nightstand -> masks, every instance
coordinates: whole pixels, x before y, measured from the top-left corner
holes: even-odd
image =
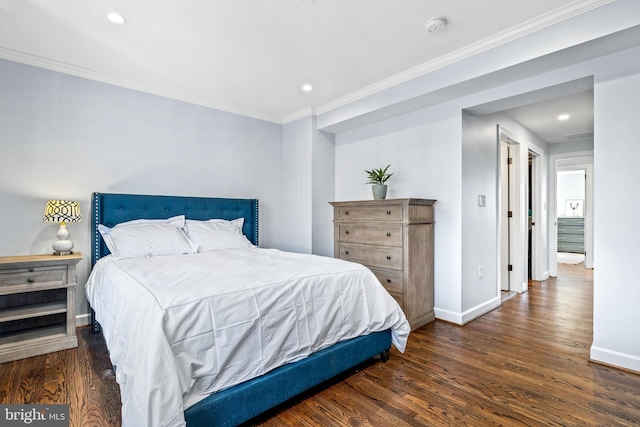
[[[0,257],[0,363],[67,349],[77,347],[75,312],[75,295],[77,283],[76,266],[82,259],[81,253],[75,253],[66,256],[38,255]]]

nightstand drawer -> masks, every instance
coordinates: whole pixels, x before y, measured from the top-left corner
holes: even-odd
[[[341,243],[339,250],[339,258],[363,264],[370,267],[386,268],[396,270],[401,270],[403,265],[402,260],[402,248],[364,245],[352,243]]]
[[[364,206],[350,207],[346,206],[337,208],[337,219],[344,221],[401,221],[403,218],[403,205],[399,204],[395,205],[388,204],[390,205],[378,206]]]
[[[15,293],[17,288],[22,288],[25,290],[33,290],[60,287],[64,285],[67,281],[66,275],[67,271],[67,267],[53,267],[51,268],[29,268],[8,270],[0,271],[0,294],[9,293]]]
[[[403,277],[403,270],[392,270],[373,268],[369,268],[376,276],[383,286],[390,294],[397,295],[403,295],[404,290]]]
[[[348,224],[338,224],[339,234],[339,241],[344,242],[369,244],[391,246],[402,246],[402,225],[379,225],[381,226]]]

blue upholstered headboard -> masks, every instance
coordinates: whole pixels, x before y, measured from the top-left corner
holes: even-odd
[[[243,232],[254,245],[258,245],[258,199],[207,198],[197,197],[147,195],[92,193],[92,266],[102,257],[110,253],[99,233],[97,225],[101,224],[110,227],[120,223],[136,219],[162,219],[184,214],[187,219],[204,220],[215,218],[229,220],[244,217]]]

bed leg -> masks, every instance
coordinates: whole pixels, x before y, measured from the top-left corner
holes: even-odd
[[[388,349],[380,353],[380,357],[382,362],[386,363],[390,358],[390,350]]]
[[[95,318],[95,312],[91,307],[91,329],[93,333],[97,333],[101,332],[101,326],[97,321]]]

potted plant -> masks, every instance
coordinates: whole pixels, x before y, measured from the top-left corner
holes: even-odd
[[[377,200],[384,199],[386,198],[387,188],[386,182],[394,173],[386,173],[391,165],[387,165],[387,166],[383,168],[381,167],[377,169],[365,170],[366,175],[367,173],[368,179],[367,184],[372,184],[373,197]]]

